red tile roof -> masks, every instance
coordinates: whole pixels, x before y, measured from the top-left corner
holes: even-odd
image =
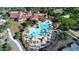
[[[33,19],[46,18],[48,18],[48,15],[46,14],[41,13],[37,12],[38,13],[32,13],[32,11],[27,12],[25,13],[26,12],[16,11],[12,11],[8,14],[10,14],[10,18],[14,18],[15,20],[15,18],[27,20],[28,18]]]
[[[54,23],[53,25],[54,29],[56,29],[60,26],[59,25],[58,23]]]
[[[19,11],[11,11],[10,13],[9,11],[10,17],[11,18],[17,18],[19,15]]]

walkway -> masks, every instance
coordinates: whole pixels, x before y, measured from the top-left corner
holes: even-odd
[[[23,51],[23,50],[19,42],[13,38],[11,32],[9,28],[7,29],[8,31],[9,36],[11,39],[16,45],[19,49],[19,51]]]

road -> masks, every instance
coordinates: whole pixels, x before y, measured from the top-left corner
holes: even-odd
[[[66,32],[67,34],[76,39],[79,39],[75,36],[74,36],[72,32]]]
[[[13,43],[14,41],[15,47],[16,45],[19,51],[23,51],[23,49],[18,41],[14,39],[11,33],[11,30],[9,28],[7,29],[8,31],[9,36],[12,41]]]

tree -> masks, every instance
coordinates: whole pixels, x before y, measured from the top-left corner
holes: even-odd
[[[72,18],[65,18],[61,16],[62,17],[59,17],[58,21],[61,22],[61,26],[63,27],[63,23],[68,29],[71,29],[72,28],[74,24],[78,24],[76,20]]]
[[[76,24],[74,24],[71,28],[72,30],[77,31],[79,30],[79,26]]]
[[[44,18],[38,19],[42,22],[45,22],[47,20]]]
[[[59,37],[61,40],[65,40],[68,39],[68,34],[64,32],[60,32]]]
[[[26,21],[20,25],[24,26],[23,27],[23,28],[27,28],[25,27],[31,26],[37,23],[37,21],[35,20],[30,20]]]
[[[19,39],[20,37],[20,32],[15,32],[15,39]]]
[[[36,24],[38,22],[35,20],[30,21],[33,23],[31,24]]]
[[[26,23],[21,23],[21,24],[23,27],[24,28],[27,26]]]
[[[41,7],[39,11],[42,13],[45,13],[49,10],[45,7],[46,8],[42,7]]]
[[[0,32],[2,32],[11,26],[11,23],[8,21],[2,25],[0,25]]]
[[[5,51],[10,51],[11,50],[11,46],[9,44],[5,43],[2,45],[2,50]]]
[[[64,30],[62,31],[67,31],[68,29],[68,28],[65,24],[61,24],[59,27],[59,29]]]

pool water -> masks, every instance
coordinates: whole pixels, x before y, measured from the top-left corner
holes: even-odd
[[[47,36],[48,36],[48,33],[51,29],[50,23],[41,23],[39,26],[39,28],[31,28],[29,34],[30,35],[36,37],[40,35]]]

